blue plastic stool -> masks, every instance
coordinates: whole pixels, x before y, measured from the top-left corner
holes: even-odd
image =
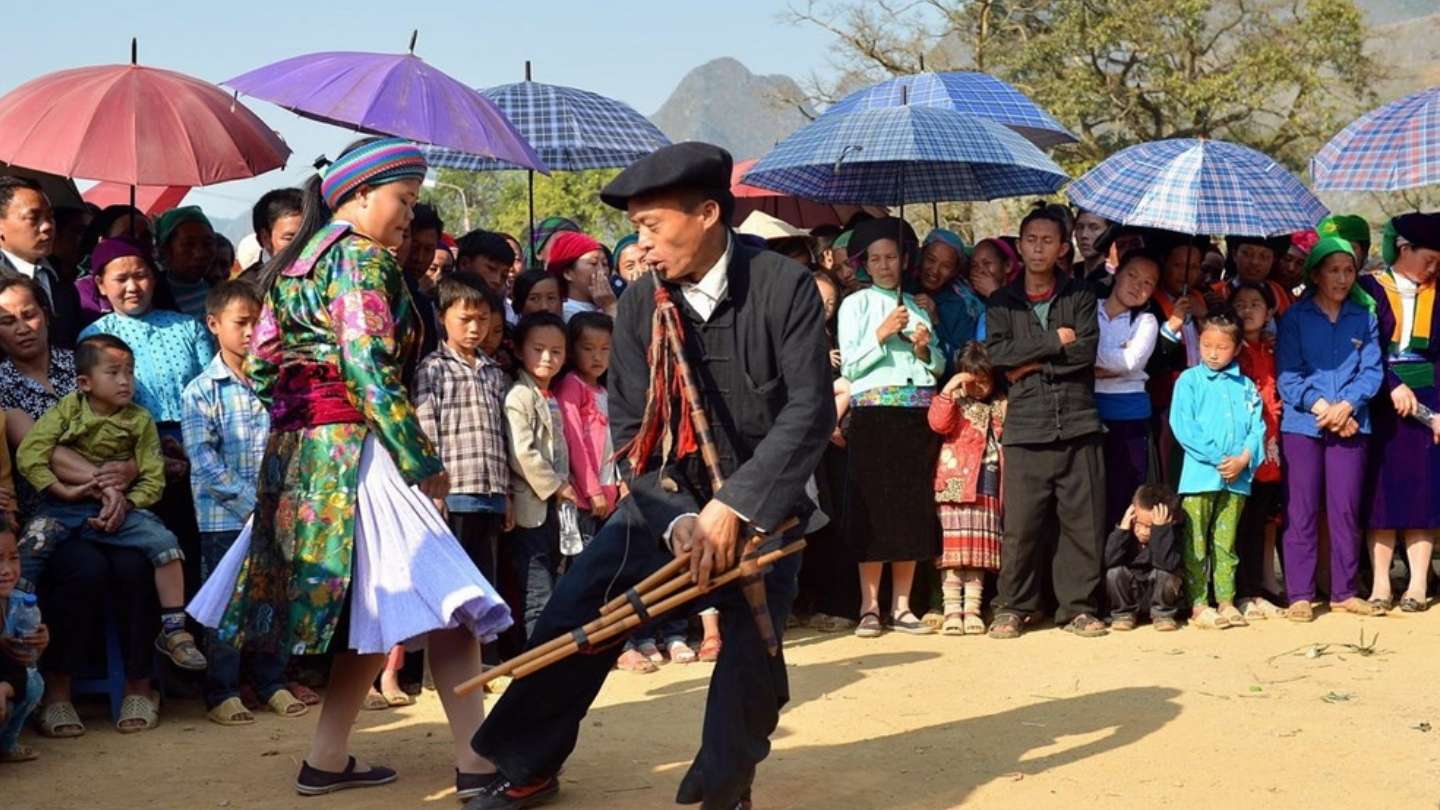
[[[74,679],[72,683],[72,692],[78,695],[103,694],[108,695],[113,722],[118,723],[122,704],[125,696],[126,675],[118,628],[111,612],[107,612],[104,619],[105,649],[105,669],[103,677],[82,679]]]

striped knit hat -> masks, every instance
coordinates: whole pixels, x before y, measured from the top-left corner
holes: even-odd
[[[418,148],[408,141],[400,138],[383,138],[359,146],[343,154],[323,170],[321,192],[326,204],[334,211],[347,196],[362,185],[374,186],[408,178],[424,178],[428,168],[425,158]]]

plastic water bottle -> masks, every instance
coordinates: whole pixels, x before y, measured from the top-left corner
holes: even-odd
[[[7,623],[10,627],[10,635],[19,640],[38,631],[41,621],[41,616],[36,595],[32,593],[24,593],[21,597],[21,605],[13,611]]]

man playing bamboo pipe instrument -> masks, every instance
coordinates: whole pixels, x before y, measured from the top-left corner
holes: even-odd
[[[631,286],[619,302],[609,379],[610,423],[631,493],[558,584],[532,635],[532,647],[595,620],[602,606],[681,554],[689,554],[693,576],[702,585],[739,563],[745,535],[773,532],[795,516],[801,519],[786,539],[801,536],[815,510],[803,490],[824,449],[834,418],[823,308],[808,270],[790,260],[742,245],[729,230],[731,155],[709,144],[683,143],[662,149],[625,170],[601,192],[605,203],[627,211],[650,272]],[[749,809],[751,783],[789,693],[782,653],[771,656],[739,588],[724,588],[687,607],[719,606],[725,642],[711,681],[700,750],[679,788],[677,801],[711,810]],[[557,773],[576,745],[580,723],[621,651],[617,644],[570,657],[516,681],[505,691],[474,739],[475,750],[495,762],[502,776],[489,791],[466,806],[471,810],[497,810],[535,806],[557,794]],[[770,623],[779,634],[796,589],[799,555],[782,558],[763,574]],[[665,345],[658,312],[675,314],[698,393],[676,385],[680,372]],[[703,443],[689,414],[694,393],[703,400],[711,441]],[[713,492],[701,444],[709,443],[724,485]]]

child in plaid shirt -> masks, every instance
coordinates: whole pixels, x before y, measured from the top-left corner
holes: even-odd
[[[208,291],[205,302],[207,327],[221,345],[219,351],[201,373],[184,387],[182,394],[182,430],[201,541],[201,575],[207,579],[241,533],[255,508],[258,473],[269,429],[269,416],[244,374],[244,363],[253,327],[260,314],[261,302],[251,285],[239,280],[225,282]],[[242,658],[239,650],[221,640],[215,630],[207,630],[209,661],[206,674],[205,696],[209,719],[223,726],[251,725],[256,721],[239,697]],[[283,678],[287,655],[250,651],[248,674],[261,700],[275,713],[289,718],[305,714],[308,708],[287,689]]]

